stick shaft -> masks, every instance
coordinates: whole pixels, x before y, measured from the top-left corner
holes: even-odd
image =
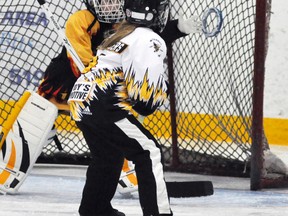
[[[73,60],[77,66],[80,71],[84,71],[83,70],[85,67],[78,55],[69,41],[64,32],[56,20],[54,16],[50,10],[47,4],[44,0],[38,0],[39,4],[40,4],[42,9],[52,24],[57,34],[62,41],[67,50],[70,54]]]

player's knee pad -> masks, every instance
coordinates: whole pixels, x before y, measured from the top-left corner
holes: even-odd
[[[20,100],[16,103],[15,107],[20,109],[19,113],[11,115],[14,119],[12,120],[8,117],[7,121],[10,121],[10,128],[5,127],[8,132],[0,150],[0,192],[5,193],[13,193],[17,192],[19,188],[29,173],[45,145],[52,141],[54,136],[55,136],[56,130],[52,128],[58,112],[57,107],[44,98],[33,92],[28,91],[25,92],[27,99],[24,104],[19,104]]]

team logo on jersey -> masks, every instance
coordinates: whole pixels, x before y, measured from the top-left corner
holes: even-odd
[[[154,53],[158,53],[159,58],[163,52],[162,45],[160,41],[156,39],[151,39],[150,42],[151,43],[153,44],[149,47],[154,49]]]
[[[119,54],[123,52],[128,46],[128,45],[124,43],[119,41],[120,42],[118,42],[111,46],[107,48],[109,51],[115,52]]]

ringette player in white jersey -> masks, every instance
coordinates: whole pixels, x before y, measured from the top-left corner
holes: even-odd
[[[84,65],[88,66],[90,60],[95,55],[96,49],[106,36],[107,35],[116,29],[120,21],[124,19],[124,14],[120,7],[123,7],[123,0],[83,0],[87,8],[76,12],[70,16],[66,23],[65,34],[77,52]],[[38,89],[38,93],[47,99],[56,104],[59,110],[69,110],[67,103],[67,99],[76,80],[80,76],[80,72],[69,54],[64,47],[61,54],[53,60],[46,70],[44,78]],[[201,26],[191,18],[187,20],[183,20],[183,18],[179,16],[179,20],[173,20],[169,21],[162,32],[158,32],[165,41],[168,44],[181,37],[193,32],[201,32]],[[137,181],[132,167],[128,164],[127,160],[125,160],[122,170],[123,171],[119,182],[119,193],[128,193],[137,190]]]
[[[115,216],[125,215],[111,207],[111,201],[116,190],[124,158],[134,162],[138,181],[140,203],[143,211],[144,216],[172,215],[170,208],[168,196],[164,179],[160,145],[147,129],[131,114],[132,109],[142,115],[146,116],[154,112],[167,98],[167,84],[164,78],[164,68],[163,61],[166,55],[166,46],[164,41],[155,31],[160,31],[165,27],[169,8],[167,0],[125,0],[124,10],[127,18],[113,35],[104,41],[97,51],[97,55],[76,82],[69,97],[71,115],[83,133],[92,155],[92,161],[88,168],[86,181],[79,210],[80,215]]]
[[[90,60],[95,54],[96,48],[103,40],[107,32],[113,31],[124,17],[123,10],[118,9],[124,5],[123,0],[83,0],[88,9],[78,11],[69,17],[66,24],[66,35],[82,61],[84,65],[88,65]],[[59,111],[68,110],[67,99],[76,80],[80,76],[80,72],[67,51],[65,47],[59,56],[53,59],[45,72],[45,76],[39,87],[37,93],[52,102],[51,106],[56,105]],[[0,191],[7,193],[16,193],[30,171],[44,146],[52,141],[55,135],[56,129],[51,130],[48,126],[48,135],[44,129],[40,132],[36,132],[40,141],[36,141],[32,139],[24,140],[17,139],[16,152],[24,151],[22,146],[28,144],[30,157],[26,157],[26,154],[17,154],[17,165],[12,171],[8,167],[9,178],[4,175],[0,175]],[[9,124],[5,124],[5,133],[0,142],[0,149],[3,153],[3,158],[0,159],[1,167],[6,167],[9,161],[8,159],[12,149],[16,137],[21,136],[21,131],[14,129],[19,127],[17,122],[22,121],[22,114],[28,110],[33,115],[38,114],[31,109],[30,105],[34,103],[29,103],[38,99],[37,94],[27,92],[22,96],[17,105],[22,108],[19,112],[13,111],[13,118],[9,119]],[[200,28],[193,19],[183,20],[180,16],[179,21],[175,20],[169,21],[161,35],[168,44],[176,39],[194,31]],[[125,160],[122,170],[121,177],[118,184],[120,193],[127,193],[137,190],[137,180],[132,167],[128,166],[127,160]],[[32,134],[36,131],[28,124],[22,125],[24,133]],[[48,102],[41,99],[36,103],[40,107]],[[36,120],[30,117],[24,119],[33,125]],[[54,115],[50,120],[52,123],[56,120]],[[19,169],[23,163],[27,169]],[[106,8],[113,9],[106,13]],[[31,98],[27,101],[27,94]],[[50,125],[49,119],[45,122]],[[37,142],[37,146],[32,144]]]

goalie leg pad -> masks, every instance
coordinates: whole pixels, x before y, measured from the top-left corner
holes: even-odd
[[[30,95],[28,99],[25,103],[17,107],[22,107],[7,135],[0,152],[0,192],[4,193],[16,193],[28,175],[45,145],[50,142],[53,137],[55,136],[56,130],[52,130],[55,119],[56,120],[58,113],[57,107],[47,100],[36,93],[29,91]]]
[[[128,194],[138,191],[138,183],[135,170],[134,169],[134,164],[131,162],[125,159],[124,162],[120,178],[118,182],[118,186],[117,191],[121,194]]]

